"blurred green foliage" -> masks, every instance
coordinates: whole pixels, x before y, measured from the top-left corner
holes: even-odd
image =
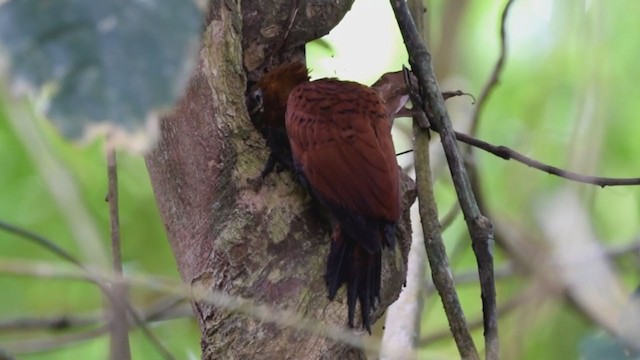
[[[81,255],[69,226],[61,215],[34,163],[25,150],[27,144],[23,144],[9,126],[6,112],[0,112],[0,166],[3,170],[0,180],[0,219],[43,235],[81,259]],[[119,178],[122,248],[125,272],[145,273],[178,278],[176,268],[156,206],[143,158],[122,153],[119,157]],[[83,282],[0,275],[0,284],[3,294],[0,298],[0,321],[14,318],[34,318],[91,313],[102,308],[102,299],[97,287]],[[40,123],[40,128],[49,141],[50,149],[73,174],[88,211],[101,231],[105,251],[109,246],[109,221],[107,204],[105,200],[107,185],[105,156],[101,140],[82,146],[71,144],[61,138],[48,123]],[[199,334],[197,326],[191,319],[153,323],[152,328],[178,358],[186,358],[187,353],[199,354],[198,340]],[[0,231],[0,252],[2,259],[61,261],[53,255],[15,236]],[[62,350],[31,355],[22,355],[20,359],[67,359],[72,356],[86,358],[104,358],[108,347],[108,338],[103,336],[80,344],[73,344]],[[144,337],[135,330],[132,337],[132,350],[134,358],[154,358],[157,354]],[[18,340],[37,339],[54,335],[54,331],[18,333],[4,333],[0,331],[0,344],[8,344]],[[131,295],[137,305],[143,307],[154,302],[160,295],[132,288]]]
[[[640,177],[640,162],[635,158],[640,152],[640,121],[636,120],[640,95],[636,79],[640,78],[638,38],[640,3],[624,2],[516,0],[507,24],[509,50],[505,70],[482,115],[478,137],[497,145],[506,145],[543,162],[582,173],[614,177]],[[608,245],[640,240],[640,190],[636,187],[604,188],[575,184],[478,151],[476,158],[481,174],[484,196],[493,212],[516,223],[524,233],[538,234],[539,205],[564,186],[575,187],[583,197],[596,236]],[[442,88],[479,93],[497,58],[499,20],[504,2],[428,0],[429,43]],[[343,23],[331,33],[323,45],[307,45],[312,77],[335,76],[371,84],[384,71],[397,70],[407,59],[387,0],[357,1]],[[500,319],[501,343],[504,359],[574,359],[589,346],[582,345],[597,328],[560,295],[540,293]],[[39,232],[80,257],[71,230],[55,204],[26,147],[6,120],[8,104],[0,105],[0,219]],[[179,278],[158,213],[142,158],[120,152],[119,168],[124,270]],[[94,286],[77,282],[0,275],[0,319],[25,316],[33,317],[98,310],[103,302]],[[38,124],[54,153],[71,172],[108,248],[108,210],[104,198],[106,191],[106,164],[102,141],[83,146],[67,143],[47,124]],[[151,328],[178,358],[199,357],[197,324],[187,319],[154,323]],[[476,268],[463,221],[459,218],[444,234],[455,272],[467,272]],[[25,359],[105,358],[109,339],[103,337],[55,351],[19,357]],[[60,261],[52,255],[13,236],[0,232],[0,259],[28,259]],[[432,296],[426,303],[422,330],[426,335],[448,328],[438,297]],[[446,170],[437,173],[436,193],[441,215],[456,201]],[[479,317],[481,308],[478,286],[460,285],[461,300],[469,320]],[[472,109],[468,97],[450,100],[449,104],[455,128],[464,130]],[[502,304],[527,287],[527,280],[517,276],[498,282],[498,303]],[[628,256],[617,266],[630,292],[638,285],[638,260]],[[158,356],[138,330],[131,336],[134,359],[152,359]],[[429,346],[429,354],[449,358],[458,357],[452,340],[443,340]],[[21,339],[40,338],[54,333],[0,334],[0,345]],[[150,304],[159,295],[132,288],[132,296],[138,305]],[[497,268],[508,261],[507,255],[497,248]],[[477,344],[482,344],[482,331],[473,332]],[[460,14],[452,18],[452,7],[459,6]],[[398,149],[411,146],[398,140]]]

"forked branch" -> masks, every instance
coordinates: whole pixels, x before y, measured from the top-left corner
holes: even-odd
[[[429,105],[424,109],[427,114],[433,114],[433,126],[440,134],[444,150],[452,176],[453,181],[472,241],[472,246],[476,255],[479,271],[483,309],[486,359],[495,359],[499,358],[499,349],[495,289],[493,270],[493,259],[491,248],[493,241],[493,227],[489,219],[481,214],[473,192],[461,154],[457,146],[455,134],[445,106],[443,97],[435,76],[431,59],[431,55],[421,38],[405,1],[399,0],[391,0],[391,5],[393,9],[409,54],[409,61],[422,93],[422,104]]]

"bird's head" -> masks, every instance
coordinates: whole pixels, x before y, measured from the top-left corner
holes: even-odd
[[[268,126],[284,126],[286,106],[289,95],[294,88],[301,83],[309,81],[308,71],[305,65],[299,62],[294,62],[285,64],[279,66],[266,73],[263,77],[250,87],[246,95],[246,103],[248,111],[254,126],[260,130]]]

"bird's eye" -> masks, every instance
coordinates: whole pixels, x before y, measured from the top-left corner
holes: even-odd
[[[262,91],[259,87],[249,93],[247,97],[247,107],[249,111],[250,115],[257,114],[263,110],[263,96]]]
[[[256,105],[262,105],[263,98],[262,97],[262,90],[258,88],[252,93],[253,101]]]

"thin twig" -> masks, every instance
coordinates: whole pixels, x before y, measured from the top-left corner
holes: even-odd
[[[40,235],[23,228],[10,224],[0,220],[0,229],[13,234],[30,241],[70,263],[80,267],[84,265],[75,257],[59,246],[52,241]]]
[[[455,135],[458,140],[465,143],[481,149],[493,154],[505,160],[514,160],[531,167],[565,179],[582,183],[596,185],[601,187],[612,186],[631,186],[640,185],[640,178],[615,178],[588,176],[565,170],[545,164],[530,158],[516,151],[504,146],[496,146],[472,137],[468,135],[456,132]]]
[[[82,271],[80,278],[86,279],[100,288],[101,291],[113,302],[113,295],[108,287],[102,283],[98,275],[93,271],[84,266],[78,259],[68,252],[57,245],[52,241],[42,236],[22,228],[0,221],[0,229],[12,233],[35,243],[74,265]],[[175,359],[172,354],[168,351],[149,329],[141,318],[133,308],[130,303],[126,302],[125,305],[137,326],[139,326],[147,338],[164,358],[170,360]]]
[[[477,283],[479,279],[477,270],[475,269],[473,270],[453,275],[453,280],[455,285],[470,284]],[[517,274],[514,270],[514,268],[511,264],[507,264],[500,267],[496,268],[494,274],[496,281],[504,279],[509,278]],[[431,281],[427,281],[425,287],[426,291],[430,291],[434,289],[435,285]]]
[[[109,305],[110,353],[110,360],[129,360],[131,357],[128,329],[127,313],[125,304],[127,301],[127,290],[124,284],[120,283],[114,283],[110,285],[112,295],[112,300]],[[112,249],[112,264],[114,273],[114,277],[118,278],[122,277],[121,244],[119,222],[118,191],[117,180],[117,162],[115,149],[111,148],[107,150],[108,195],[106,199],[109,205],[111,241]]]
[[[456,139],[472,147],[480,149],[490,153],[505,160],[513,160],[530,167],[571,181],[603,187],[612,186],[635,186],[640,185],[640,178],[622,178],[602,177],[585,175],[573,172],[552,166],[526,156],[517,151],[505,146],[497,146],[484,141],[477,138],[472,135],[475,131],[471,128],[471,135],[458,132],[455,132]],[[469,168],[467,169],[474,189],[479,189],[477,177],[477,170],[474,162],[470,162]],[[479,113],[478,109],[486,102],[486,97],[479,99],[479,104],[474,113],[474,123],[477,127]],[[482,204],[482,197],[480,192],[474,190],[478,203]],[[403,155],[413,151],[413,149],[409,149],[396,154],[396,156]],[[495,72],[491,79],[498,76]],[[447,91],[442,94],[446,98]],[[421,103],[419,99],[415,103]],[[438,132],[436,128],[431,129]],[[479,207],[484,211],[483,206]]]
[[[509,0],[505,6],[502,13],[500,27],[500,51],[498,59],[490,76],[482,90],[482,91],[478,99],[477,105],[473,114],[469,133],[474,137],[478,128],[480,115],[486,103],[488,98],[498,83],[503,70],[507,52],[506,29],[506,20],[511,6],[514,2],[514,0]]]
[[[522,291],[522,292],[511,298],[499,306],[497,310],[499,316],[505,316],[523,304],[529,301],[532,297],[531,291]],[[418,345],[423,347],[438,341],[444,340],[448,338],[448,331],[447,329],[424,336],[420,339]],[[468,322],[471,330],[475,330],[483,326],[483,317],[479,317]]]
[[[108,333],[109,329],[108,325],[103,325],[96,328],[84,331],[39,339],[34,339],[17,341],[7,345],[7,347],[17,354],[28,354],[39,353],[57,350],[79,343],[93,339]]]
[[[500,75],[503,69],[507,54],[506,21],[509,10],[514,1],[508,0],[502,12],[500,28],[500,54],[492,72],[483,89],[478,103],[472,116],[470,132],[474,136],[479,126],[481,112],[485,105],[490,94],[498,83]],[[491,216],[488,208],[487,210],[485,199],[482,191],[477,162],[469,161],[468,175],[470,180],[471,188],[476,197],[477,204],[480,210],[489,216]],[[495,240],[500,244],[502,240],[500,236],[500,230],[495,235]],[[466,152],[469,159],[473,154],[472,147],[468,147]],[[458,134],[455,135],[459,139]]]
[[[96,314],[83,317],[65,316],[55,319],[32,319],[26,322],[23,320],[14,325],[26,325],[30,330],[34,330],[33,326],[44,325],[45,327],[49,325],[54,325],[56,320],[64,319],[71,326],[76,325],[79,327],[91,325],[97,325],[97,327],[92,329],[70,334],[60,335],[43,339],[29,340],[22,341],[11,344],[7,346],[17,353],[30,353],[43,352],[55,350],[84,341],[90,340],[108,333],[109,329],[102,314]],[[178,296],[170,295],[154,304],[144,311],[143,321],[150,322],[157,320],[175,318],[180,317],[190,316],[181,309],[176,309],[182,311],[172,314],[178,304],[183,303],[186,298],[182,296]],[[132,329],[137,325],[132,322],[127,325]],[[192,310],[188,308],[188,312],[192,315]]]
[[[512,160],[530,167],[564,179],[580,183],[594,185],[602,187],[613,186],[636,186],[640,185],[640,178],[622,178],[602,177],[585,175],[566,170],[552,166],[526,156],[508,147],[502,145],[498,146],[459,132],[455,132],[456,139],[461,142],[490,153],[505,160]],[[414,151],[410,149],[397,154],[398,156]],[[475,171],[473,165],[468,168],[470,174]],[[480,200],[480,195],[476,193],[477,200]]]
[[[83,328],[89,326],[105,325],[107,320],[102,312],[96,312],[79,315],[71,313],[48,317],[26,317],[12,318],[0,320],[0,333],[4,332],[35,331],[41,330],[48,331],[60,331]],[[146,308],[141,310],[142,316],[146,322],[169,320],[192,317],[193,315],[191,308],[188,304],[184,306],[177,306],[184,303],[187,299],[186,297],[170,295],[150,305]]]
[[[51,317],[44,317],[40,316],[36,317],[27,317],[13,318],[0,320],[0,333],[5,332],[29,331],[40,330],[49,330],[53,331],[64,330],[74,328],[79,328],[96,324],[105,318],[101,312],[99,315],[93,314],[92,315],[80,316],[73,314],[67,314]]]
[[[454,203],[451,207],[443,217],[440,221],[441,231],[443,232],[454,222],[458,215],[460,211],[460,208],[459,203]]]
[[[409,54],[409,61],[418,81],[420,88],[423,92],[422,104],[428,104],[433,116],[433,125],[439,132],[454,184],[472,241],[472,246],[476,256],[479,270],[483,308],[486,359],[490,360],[499,359],[498,322],[497,324],[495,285],[493,277],[493,257],[491,249],[493,241],[493,227],[490,220],[481,214],[473,193],[470,181],[457,145],[454,131],[445,106],[443,97],[435,76],[430,52],[422,41],[413,21],[405,1],[397,0],[390,0]]]

